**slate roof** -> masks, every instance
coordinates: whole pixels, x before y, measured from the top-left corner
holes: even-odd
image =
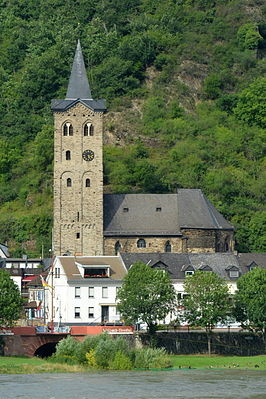
[[[7,258],[9,257],[9,253],[8,248],[6,245],[2,244],[0,244],[0,248],[4,254]]]
[[[203,194],[201,190],[191,189],[181,189],[175,194],[104,194],[104,236],[147,236],[151,235],[158,236],[165,236],[182,235],[181,228],[215,229],[233,229],[232,225],[226,221],[224,217],[219,213]]]
[[[171,279],[185,279],[185,273],[187,269],[192,270],[199,270],[204,266],[209,266],[212,270],[214,272],[227,280],[236,280],[229,277],[228,269],[232,266],[239,269],[241,276],[241,269],[236,256],[232,253],[202,253],[200,254],[178,253],[120,253],[121,256],[128,270],[136,261],[141,261],[152,267],[158,267],[168,271]]]
[[[260,267],[266,269],[266,253],[239,253],[237,256],[239,263],[243,269],[244,273],[245,272],[249,271],[249,266],[251,265]],[[255,262],[256,265],[254,265]]]
[[[68,86],[66,97],[65,99],[57,100],[52,100],[51,107],[53,111],[57,112],[61,112],[66,110],[73,106],[77,103],[80,102],[87,107],[95,111],[100,111],[104,112],[106,109],[105,100],[94,100],[92,97],[88,79],[83,57],[81,48],[80,41],[78,41],[69,81]]]

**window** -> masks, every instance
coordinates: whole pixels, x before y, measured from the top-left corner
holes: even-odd
[[[80,287],[75,287],[75,298],[80,298]]]
[[[60,268],[55,268],[54,278],[55,277],[56,278],[60,278]]]
[[[108,287],[102,287],[102,298],[108,298]]]
[[[71,178],[67,178],[67,187],[71,187],[72,186],[72,182]]]
[[[77,220],[79,223],[79,212],[77,212]]]
[[[80,318],[80,307],[75,307],[74,310],[74,317],[76,318]]]
[[[157,207],[156,210],[156,212],[161,212],[162,208],[161,207]]]
[[[66,152],[66,160],[71,160],[71,153],[68,149]]]
[[[187,276],[193,275],[194,273],[194,271],[190,270],[192,271],[186,271],[185,274]]]
[[[86,123],[84,126],[84,130],[83,132],[84,136],[93,136],[94,133],[94,129],[92,123]]]
[[[88,178],[86,178],[85,185],[85,187],[90,187],[90,179]]]
[[[118,240],[115,244],[115,255],[116,255],[120,252],[121,246],[120,242]]]
[[[139,239],[137,242],[137,248],[146,248],[146,241],[143,239]]]
[[[88,294],[89,298],[94,298],[94,287],[89,287],[88,290]]]
[[[80,233],[76,233],[76,238],[79,239],[80,239]]]
[[[88,317],[90,318],[94,318],[94,307],[89,307],[88,310]]]
[[[125,207],[124,209],[123,207],[123,212],[125,213],[129,211],[129,208]]]
[[[165,246],[165,252],[171,252],[171,245],[170,241],[166,241]]]
[[[239,271],[237,270],[230,270],[229,272],[229,276],[232,278],[238,278],[239,276]]]
[[[66,136],[73,136],[73,127],[71,123],[67,122],[66,122],[63,127],[63,135]]]
[[[118,294],[121,287],[116,287],[116,298]]]

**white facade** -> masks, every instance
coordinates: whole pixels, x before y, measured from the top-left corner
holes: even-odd
[[[53,320],[56,324],[79,325],[84,325],[106,323],[116,323],[120,321],[120,316],[117,311],[116,304],[116,299],[117,291],[122,284],[122,280],[115,280],[111,278],[83,278],[84,274],[83,269],[86,267],[81,265],[79,261],[76,262],[77,269],[79,272],[75,280],[75,272],[71,277],[67,274],[65,268],[61,265],[60,257],[56,257],[53,267],[53,272],[50,270],[47,280],[49,287],[46,288],[46,303],[48,307],[48,321]],[[52,313],[52,301],[53,303],[53,316]],[[106,264],[104,266],[109,267]],[[126,272],[124,267],[124,273]]]

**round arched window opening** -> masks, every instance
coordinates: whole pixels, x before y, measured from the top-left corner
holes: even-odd
[[[88,178],[86,178],[85,185],[85,187],[90,187],[90,183],[91,185],[90,180],[89,178]]]
[[[170,241],[166,241],[165,246],[165,252],[171,252],[171,245]]]
[[[72,186],[72,182],[71,178],[67,178],[67,187],[71,187]]]
[[[66,160],[71,160],[71,153],[68,149],[66,152]]]
[[[115,244],[115,255],[118,255],[119,251],[120,253],[121,245],[119,241],[118,240]]]
[[[139,239],[137,242],[137,248],[146,248],[146,241],[143,239]]]

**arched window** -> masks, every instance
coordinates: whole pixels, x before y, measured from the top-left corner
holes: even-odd
[[[64,124],[63,129],[63,135],[66,136],[68,135],[68,129],[67,124]]]
[[[93,136],[93,131],[94,131],[92,123],[89,122],[85,124],[84,127],[84,128],[83,132],[84,136]]]
[[[66,136],[73,136],[73,127],[71,123],[67,122],[66,122],[63,127],[63,135]]]
[[[224,245],[224,250],[225,252],[229,252],[230,248],[229,243],[229,237],[226,237]]]
[[[171,252],[171,244],[169,240],[167,242],[166,240],[165,247],[165,252]]]
[[[120,242],[118,240],[115,244],[115,255],[116,255],[120,252],[121,246]]]
[[[68,149],[66,152],[66,160],[71,160],[71,153]]]
[[[71,178],[67,178],[67,187],[71,187],[72,186],[72,182]]]
[[[143,239],[139,239],[137,242],[137,248],[146,248],[146,241]]]
[[[90,187],[90,179],[88,178],[86,178],[85,185],[85,187]]]

